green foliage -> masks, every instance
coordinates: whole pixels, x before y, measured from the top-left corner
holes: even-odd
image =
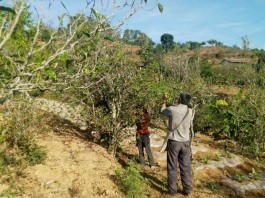
[[[161,13],[162,13],[164,9],[162,4],[160,3],[157,4],[157,5],[160,12]]]
[[[231,86],[232,85],[236,85],[242,87],[246,86],[250,86],[255,83],[256,79],[252,77],[255,76],[255,71],[250,65],[244,64],[232,64],[230,65],[223,65],[212,67],[212,73],[211,82],[215,84],[223,85],[227,85]]]
[[[262,87],[264,87],[265,83],[264,82],[264,75],[265,69],[264,71],[265,65],[265,52],[262,48],[262,50],[259,50],[255,52],[255,56],[257,60],[256,63],[253,64],[253,69],[254,67],[256,74],[257,72],[257,84]]]
[[[221,100],[217,100],[215,104],[217,107],[227,107],[228,106],[228,102],[227,104],[226,100],[220,99]]]
[[[0,53],[0,93],[14,95],[18,92],[29,94],[35,96],[48,95],[54,99],[64,101],[66,97],[71,103],[83,104],[88,107],[86,113],[89,126],[92,130],[101,131],[101,141],[115,148],[126,134],[121,131],[126,127],[134,125],[132,115],[135,104],[140,103],[144,104],[150,112],[153,119],[159,118],[159,105],[164,92],[168,93],[170,104],[175,103],[179,93],[185,91],[196,97],[193,102],[200,103],[195,119],[196,130],[208,130],[230,138],[239,142],[243,151],[256,154],[264,152],[264,122],[264,105],[265,97],[262,89],[265,85],[264,69],[265,55],[264,50],[256,51],[255,57],[257,61],[253,66],[247,65],[231,65],[231,67],[211,66],[206,59],[201,61],[196,54],[191,57],[184,55],[185,50],[198,48],[206,43],[190,42],[176,45],[173,36],[169,34],[162,34],[161,43],[154,47],[153,41],[144,33],[137,30],[125,30],[122,40],[125,43],[141,45],[141,60],[135,60],[129,56],[140,58],[135,54],[127,53],[120,44],[119,33],[115,28],[110,25],[107,18],[92,7],[90,15],[78,14],[71,16],[64,14],[59,17],[60,28],[51,27],[41,22],[39,29],[33,21],[29,6],[26,6],[10,38]],[[32,150],[34,146],[32,138],[43,128],[40,114],[21,104],[17,107],[12,107],[7,118],[8,124],[1,128],[0,140],[8,143],[10,147]],[[206,83],[241,86],[242,90],[237,96],[228,98],[213,96]],[[6,17],[6,26],[11,24],[15,21],[12,12],[2,8],[0,15]],[[31,150],[29,159],[44,155],[37,149],[36,153]],[[216,46],[222,43],[212,39],[207,42]],[[10,28],[2,28],[2,39],[6,34]],[[157,3],[159,11],[163,12],[163,4]],[[67,25],[62,24],[66,16],[70,19]],[[1,96],[1,101],[6,101],[8,97]],[[17,10],[20,3],[11,8]],[[0,25],[4,27],[3,21],[1,16]],[[139,2],[146,4],[147,0]],[[141,69],[137,66],[141,64]]]
[[[131,198],[142,198],[147,197],[147,188],[149,184],[149,181],[145,178],[142,176],[142,172],[141,171],[135,164],[131,163],[125,170],[120,170],[116,171],[116,175],[119,185],[121,189],[126,195],[126,197]]]
[[[4,151],[0,151],[0,173],[3,174],[8,172],[8,167],[11,165],[13,165],[17,163],[17,161],[15,157],[14,156],[10,156],[5,153]]]
[[[16,14],[15,10],[11,9],[13,8],[2,6],[0,6],[0,11],[11,12],[9,13]]]
[[[47,76],[52,78],[55,79],[56,79],[56,74],[54,70],[50,68],[45,68],[44,71]]]
[[[40,147],[36,145],[32,145],[28,147],[23,149],[26,154],[26,155],[25,159],[31,164],[29,165],[34,165],[39,164],[45,161],[47,155],[45,151],[40,148]]]
[[[41,32],[41,40],[45,42],[48,42],[51,38],[51,32],[50,34],[49,30],[45,29],[42,29]]]
[[[220,161],[221,159],[221,154],[220,153],[216,153],[215,155],[215,159],[216,161]]]
[[[21,190],[20,190],[14,186],[13,185],[4,190],[0,193],[0,197],[9,198],[18,197],[16,196],[21,196],[22,194],[21,195]]]
[[[43,119],[42,115],[44,115],[38,111],[35,110],[33,106],[28,102],[24,102],[22,101],[17,103],[15,102],[11,104],[12,103],[9,103],[7,111],[7,122],[5,126],[5,140],[11,148],[12,147],[19,148],[26,147],[34,142],[33,138],[35,135],[35,133],[40,133],[44,130],[46,129],[45,122],[44,124]]]
[[[244,175],[242,175],[238,173],[236,173],[232,178],[237,181],[240,182],[242,182],[248,179],[248,177]]]
[[[161,43],[166,52],[168,52],[168,51],[173,49],[175,44],[173,35],[166,33],[162,35],[160,41],[161,39]]]
[[[208,164],[209,160],[209,158],[210,157],[206,156],[201,159],[202,163]]]
[[[242,42],[242,46],[243,50],[248,50],[250,47],[250,42],[247,35],[246,35],[242,37],[241,36]]]
[[[256,88],[252,87],[252,89],[245,89],[241,91],[234,97],[229,101],[222,99],[214,99],[204,106],[204,110],[205,114],[203,122],[204,127],[206,127],[216,135],[220,137],[224,137],[225,136],[233,139],[237,141],[241,147],[241,151],[258,155],[264,150],[264,115],[264,98],[265,96],[260,88]]]
[[[139,45],[140,46],[149,45],[153,46],[154,44],[154,43],[151,38],[150,38],[144,33],[139,30],[134,30],[126,29],[123,34],[122,41],[127,44]]]
[[[193,50],[197,49],[201,47],[201,43],[193,41],[189,41],[184,44],[185,45],[189,48],[187,49]]]
[[[218,183],[214,182],[206,182],[202,184],[204,185],[203,186],[211,190],[212,192],[213,190],[216,194],[221,188],[220,185]]]
[[[214,39],[211,39],[206,42],[211,45],[216,46],[221,44],[221,42],[218,42],[218,41]]]
[[[201,69],[200,73],[201,77],[205,78],[205,79],[209,78],[213,76],[213,72],[211,67],[210,64],[209,64],[207,59],[205,59],[201,61],[200,64],[200,71]]]
[[[249,177],[250,178],[256,180],[257,179],[259,175],[253,167],[251,171],[248,175]]]

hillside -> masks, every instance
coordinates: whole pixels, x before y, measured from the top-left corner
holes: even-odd
[[[74,197],[81,198],[104,197],[108,198],[115,197],[125,197],[124,193],[120,191],[115,175],[115,170],[121,165],[124,169],[132,162],[138,164],[137,156],[138,152],[135,142],[135,128],[130,128],[126,129],[129,135],[121,145],[116,158],[111,155],[102,147],[86,139],[76,130],[68,128],[66,123],[60,125],[52,123],[56,127],[51,131],[47,131],[35,137],[36,143],[44,149],[47,154],[47,158],[43,163],[32,166],[25,166],[20,169],[1,176],[0,194],[3,197],[17,197],[28,198],[26,197],[61,198]],[[193,155],[192,170],[193,168],[193,193],[189,196],[194,198],[249,197],[257,198],[265,196],[265,164],[256,162],[255,160],[249,159],[240,155],[239,150],[233,141],[226,140],[228,153],[224,149],[225,140],[214,141],[213,137],[199,133],[196,133],[194,142],[192,147]],[[138,166],[143,171],[142,175],[149,180],[150,184],[148,188],[148,197],[153,198],[161,197],[168,198],[166,186],[166,153],[160,153],[159,150],[164,138],[165,134],[164,130],[154,122],[151,128],[151,143],[152,149],[157,166],[155,170],[150,170],[148,166]],[[253,170],[258,174],[253,180],[249,176]],[[67,106],[63,107],[61,104],[64,113],[61,117],[67,115]],[[4,111],[1,113],[2,123],[4,119]],[[185,197],[180,192],[177,197]],[[48,104],[55,106],[55,103],[49,102]],[[181,184],[179,180],[178,186],[181,188]],[[243,176],[249,177],[244,179]],[[55,114],[59,113],[54,111]]]
[[[38,144],[45,148],[48,157],[44,163],[26,168],[20,176],[13,176],[9,178],[13,182],[12,186],[18,188],[24,188],[23,193],[18,196],[24,198],[30,197],[57,198],[78,197],[76,198],[103,197],[109,198],[125,197],[123,193],[119,191],[114,179],[116,167],[120,164],[124,166],[129,163],[135,161],[137,154],[137,149],[133,140],[123,145],[123,151],[118,153],[118,158],[114,159],[105,149],[91,142],[82,139],[68,132],[60,131],[62,133],[50,132],[37,138]],[[231,177],[237,173],[243,175],[248,175],[253,167],[258,173],[265,172],[265,166],[256,162],[238,155],[231,154],[230,158],[226,157],[222,148],[222,142],[214,142],[212,138],[201,134],[197,134],[195,140],[195,144],[193,148],[194,157],[193,164],[193,179],[194,191],[190,197],[198,198],[245,197],[262,197],[265,193],[265,179],[264,177],[261,184],[256,183],[256,187],[261,186],[264,190],[250,188],[243,193],[238,192],[240,183],[233,189],[231,185],[225,184],[223,179]],[[143,174],[151,183],[148,192],[150,198],[163,197],[168,197],[166,190],[166,160],[165,153],[161,154],[158,152],[159,148],[158,146],[161,141],[162,133],[159,129],[152,128],[153,135],[152,142],[152,149],[158,166],[156,170],[151,171],[148,166],[142,167]],[[7,177],[1,177],[1,184],[0,193],[5,191],[10,185],[7,181]],[[220,153],[223,158],[218,161],[214,160],[215,153]],[[224,166],[219,165],[226,158],[231,160]],[[205,156],[209,156],[209,162],[203,164],[202,160]],[[242,186],[246,186],[250,182],[246,180],[242,182]],[[179,193],[177,197],[186,197]],[[179,186],[181,190],[180,182]]]
[[[196,56],[202,59],[207,59],[210,64],[217,65],[221,64],[225,59],[232,59],[243,60],[247,63],[252,63],[256,62],[253,51],[247,50],[249,51],[245,51],[239,48],[228,47],[222,46],[204,46],[206,47],[201,47],[196,49],[190,50],[186,49],[179,53],[172,52],[168,52],[166,56],[168,57],[172,56],[176,56],[180,55],[188,57],[192,57]],[[134,61],[137,66],[142,66],[141,60],[139,56],[141,47],[136,45],[123,44],[122,49],[126,56],[129,60]]]

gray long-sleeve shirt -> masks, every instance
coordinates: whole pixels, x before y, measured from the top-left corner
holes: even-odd
[[[187,141],[191,138],[189,136],[190,132],[190,128],[192,124],[194,116],[192,113],[192,109],[188,108],[187,105],[181,104],[176,105],[178,106],[172,106],[166,107],[161,109],[161,114],[166,116],[169,117],[168,128],[168,133],[171,133],[169,137],[169,139],[177,141]],[[189,111],[185,119],[183,120],[184,117],[188,109],[188,111]],[[182,124],[181,122],[182,120]]]

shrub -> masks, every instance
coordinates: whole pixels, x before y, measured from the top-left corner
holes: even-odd
[[[11,186],[4,190],[0,193],[0,197],[9,198],[17,197],[21,195],[22,195],[22,189],[20,189],[16,187],[13,185],[11,185]]]
[[[200,64],[200,76],[206,79],[213,76],[213,72],[211,67],[210,64],[209,64],[207,59],[205,59],[201,61]]]
[[[6,104],[6,123],[3,127],[1,138],[12,148],[21,148],[28,147],[28,145],[33,145],[34,138],[37,134],[47,130],[47,126],[43,118],[45,113],[36,110],[30,102],[22,100],[18,102],[11,102]]]
[[[17,162],[15,156],[18,156],[20,159],[28,161],[30,165],[33,165],[41,163],[46,159],[46,154],[40,147],[35,144],[34,139],[38,133],[40,133],[45,130],[47,130],[45,120],[43,119],[44,115],[41,111],[36,111],[36,110],[31,103],[22,100],[18,102],[6,103],[6,108],[5,121],[6,121],[0,129],[0,140],[3,144],[2,148],[6,148],[8,150],[12,150],[12,156],[8,155],[3,152],[0,152],[0,172],[8,172],[8,165],[15,165]]]
[[[141,171],[135,164],[132,163],[124,170],[119,169],[116,173],[117,179],[121,189],[126,195],[126,197],[131,198],[142,198],[147,197],[147,191],[146,189],[149,183],[149,181],[145,178],[142,176]]]
[[[25,159],[32,165],[40,164],[41,163],[45,160],[47,155],[45,151],[42,150],[39,146],[35,145],[34,145],[30,147],[26,150],[26,155]]]
[[[205,127],[200,129],[202,130],[204,129],[213,133],[215,137],[224,138],[230,138],[238,142],[240,146],[242,151],[247,154],[254,154],[256,158],[265,150],[264,137],[265,117],[264,119],[265,107],[265,95],[263,90],[258,87],[253,86],[248,89],[246,88],[241,90],[237,95],[232,98],[228,100],[217,98],[213,98],[206,103],[200,110],[204,115],[202,119],[195,122],[196,126]]]

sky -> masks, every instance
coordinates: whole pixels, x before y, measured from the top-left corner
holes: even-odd
[[[140,10],[121,26],[121,32],[127,29],[139,30],[149,36],[154,42],[159,43],[161,36],[165,33],[173,35],[175,42],[184,43],[188,41],[193,41],[202,42],[214,39],[230,46],[236,45],[242,48],[242,37],[247,36],[251,48],[265,49],[265,0],[147,0],[148,3],[145,10]],[[59,0],[28,0],[28,2],[35,6],[39,13],[46,13],[42,15],[54,24],[58,24],[58,16],[67,12]],[[86,0],[62,0],[70,14],[79,12],[86,6]],[[112,5],[111,0],[97,0],[98,4],[102,1],[104,5]],[[156,5],[157,2],[161,3],[164,9],[161,14]],[[116,14],[117,18],[123,16],[126,11],[124,10]],[[111,22],[115,23],[115,16]],[[49,8],[49,2],[52,2],[51,6]]]

